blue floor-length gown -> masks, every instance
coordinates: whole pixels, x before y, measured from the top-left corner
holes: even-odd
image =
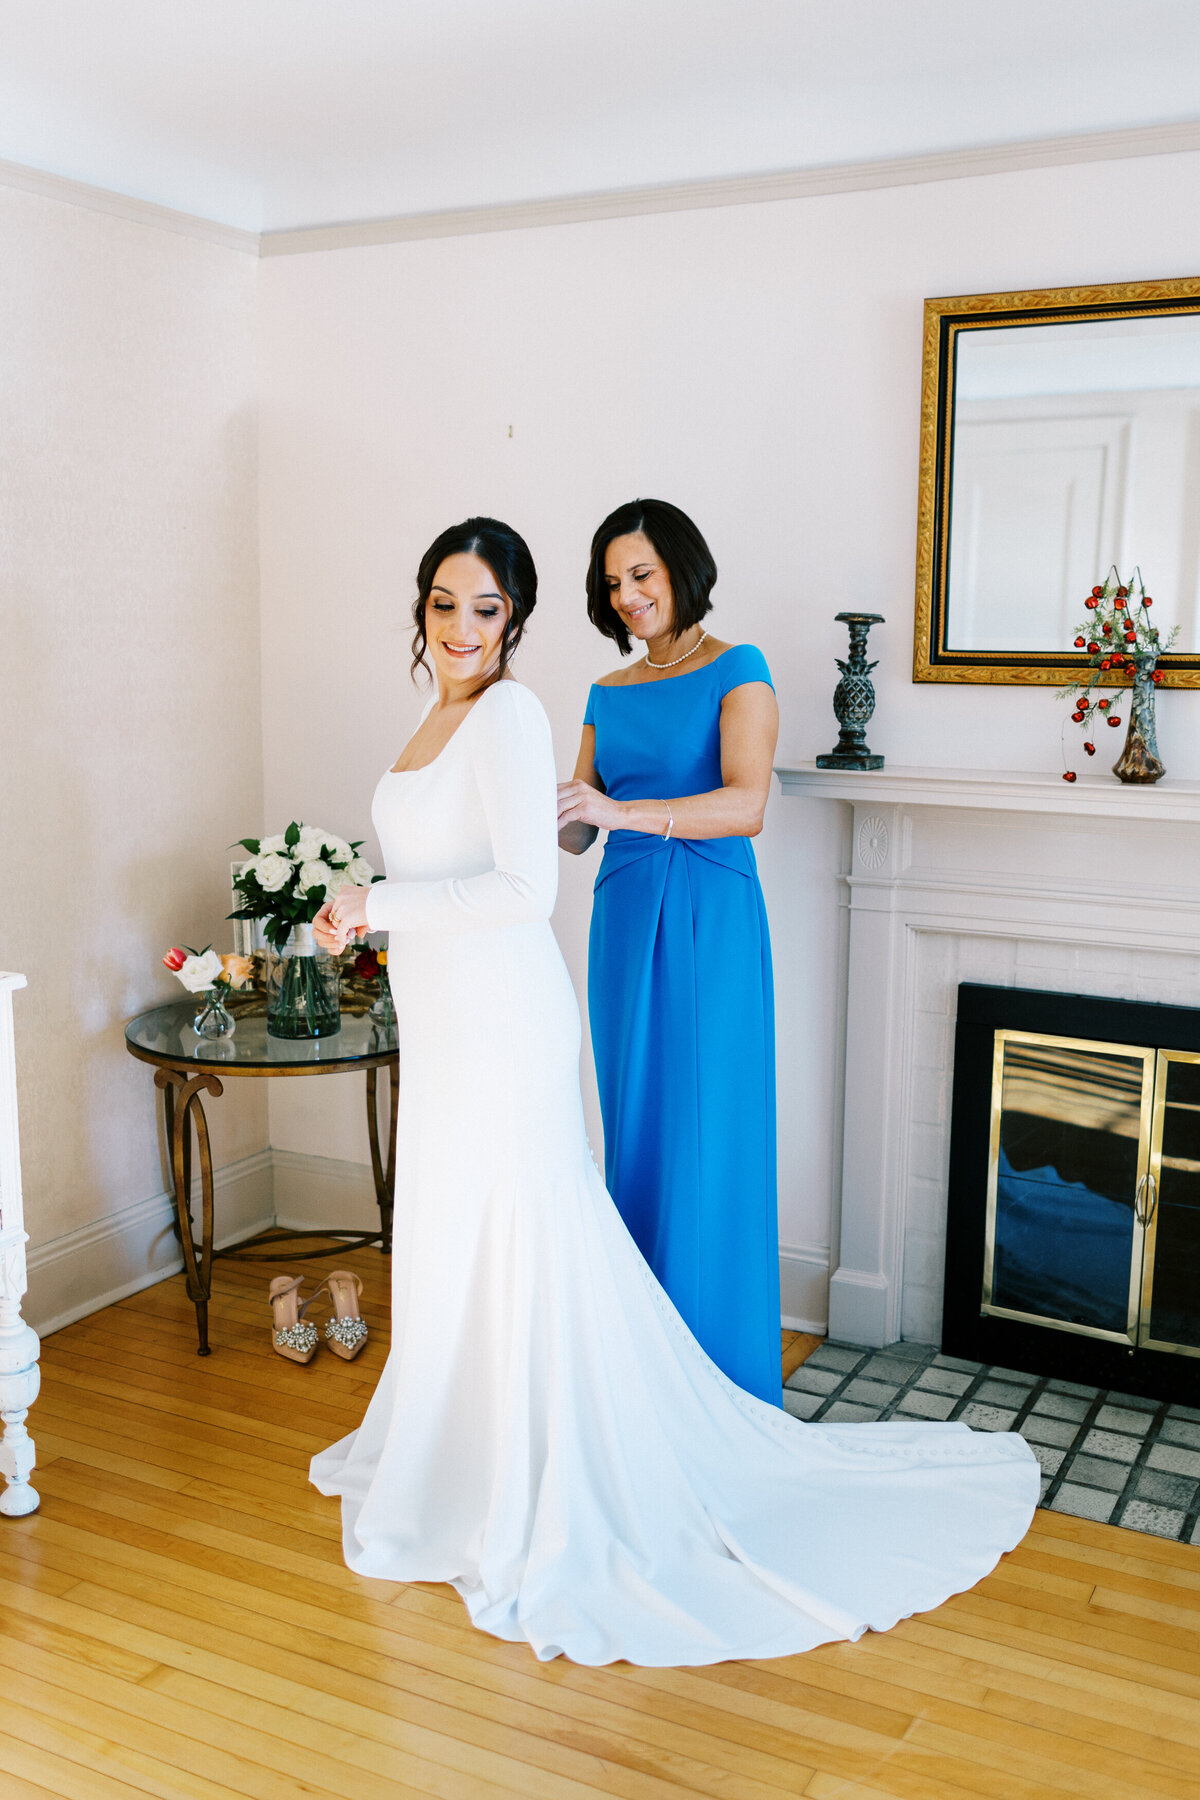
[[[752,847],[745,836],[698,840],[613,830],[609,835],[595,889],[589,956],[589,1010],[604,1127],[607,1186],[642,1254],[708,1355],[739,1387],[776,1405],[782,1404],[776,1174],[773,984],[767,919]],[[595,729],[595,766],[608,794],[617,799],[676,798],[721,787],[720,710],[724,695],[741,684],[771,681],[762,652],[741,644],[693,671],[661,681],[591,688],[585,719]]]

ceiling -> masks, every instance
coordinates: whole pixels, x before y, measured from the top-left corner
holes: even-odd
[[[0,157],[257,232],[886,158],[1200,119],[1200,5],[1192,0],[667,0],[0,0]]]

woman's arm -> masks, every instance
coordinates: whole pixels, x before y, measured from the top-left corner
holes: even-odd
[[[558,842],[562,849],[572,854],[582,854],[592,845],[598,834],[597,825],[576,820],[563,825],[564,796],[571,795],[578,784],[583,784],[601,795],[606,791],[595,769],[595,727],[586,723],[582,731],[580,748],[572,782],[559,784],[559,823]]]
[[[343,889],[330,905],[328,926],[322,919],[323,934],[366,929],[391,932],[451,932],[549,919],[556,897],[557,867],[553,828],[555,782],[551,733],[544,712],[532,694],[513,683],[499,682],[476,703],[487,710],[461,727],[472,731],[472,760],[492,843],[494,867],[476,875],[438,880],[382,882],[367,888]]]
[[[566,849],[565,833],[590,828],[589,844],[598,829],[632,830],[662,836],[673,816],[672,835],[694,839],[759,835],[769,793],[778,727],[778,708],[773,690],[767,682],[754,681],[731,688],[722,702],[720,714],[722,787],[699,795],[619,801],[610,798],[576,772],[576,779],[559,788],[559,840]]]

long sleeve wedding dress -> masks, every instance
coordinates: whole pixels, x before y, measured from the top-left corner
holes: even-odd
[[[453,1583],[478,1628],[584,1664],[687,1665],[784,1655],[889,1626],[976,1583],[1026,1532],[1039,1494],[1038,1465],[1021,1437],[944,1424],[805,1425],[735,1387],[702,1352],[637,1251],[604,1186],[587,1145],[578,1082],[579,1014],[549,920],[556,892],[555,772],[548,721],[531,691],[508,679],[486,690],[433,763],[381,777],[373,813],[388,872],[367,903],[370,927],[389,931],[389,968],[401,1040],[391,1352],[360,1428],[313,1459],[310,1478],[323,1493],[341,1496],[346,1563],[368,1577]]]

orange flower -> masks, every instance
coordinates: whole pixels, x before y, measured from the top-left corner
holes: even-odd
[[[249,986],[253,978],[253,963],[251,958],[234,953],[228,953],[221,956],[221,960],[224,977],[233,988]]]

